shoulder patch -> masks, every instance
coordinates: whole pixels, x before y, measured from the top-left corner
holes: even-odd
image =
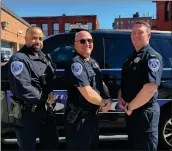
[[[71,67],[72,72],[75,76],[79,76],[82,72],[83,71],[83,67],[80,63],[76,62],[72,64]]]
[[[23,63],[20,61],[13,61],[11,64],[11,71],[14,76],[18,75],[22,72],[23,68]]]
[[[160,66],[160,61],[156,58],[152,59],[149,59],[148,62],[148,67],[154,72],[158,71]]]

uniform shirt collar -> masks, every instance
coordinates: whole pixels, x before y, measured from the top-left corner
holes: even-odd
[[[78,55],[82,60],[83,58],[84,62],[90,62],[91,60],[91,56],[89,60],[87,59],[83,56],[76,52],[75,51],[76,55]]]
[[[138,54],[142,53],[147,50],[147,48],[151,47],[150,46],[149,42],[148,44],[141,48],[139,52],[136,52],[136,54]]]
[[[45,56],[42,52],[42,51],[39,52],[39,56],[34,55],[26,45],[25,45],[21,48],[20,52],[22,52],[26,54],[31,60],[43,60],[43,56]]]

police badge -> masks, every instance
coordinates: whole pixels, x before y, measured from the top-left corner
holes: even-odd
[[[136,57],[134,60],[134,63],[138,63],[139,62],[141,58],[140,57]]]

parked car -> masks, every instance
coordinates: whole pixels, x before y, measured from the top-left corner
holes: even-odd
[[[126,128],[124,116],[124,110],[122,110],[117,102],[117,93],[120,87],[121,71],[122,66],[128,56],[134,49],[130,38],[131,30],[96,30],[91,32],[93,36],[94,44],[94,49],[92,55],[98,62],[101,68],[103,74],[103,78],[108,87],[113,100],[112,108],[108,113],[104,113],[100,112],[98,115],[100,120],[100,135],[114,135],[118,134],[122,135],[126,135]],[[158,52],[162,55],[164,63],[164,67],[162,77],[161,84],[159,88],[159,94],[158,101],[161,108],[161,114],[159,128],[159,138],[160,144],[163,149],[172,148],[172,117],[171,113],[172,99],[172,32],[152,31],[152,35],[150,41],[150,45]],[[55,35],[47,37],[44,41],[44,46],[43,53],[49,53],[56,64],[57,68],[56,72],[57,76],[56,80],[52,86],[54,90],[54,92],[57,96],[55,112],[57,118],[59,131],[60,136],[64,136],[63,126],[64,118],[63,119],[64,108],[67,98],[67,93],[64,80],[64,69],[69,60],[71,59],[75,51],[73,43],[74,32],[70,32],[68,33],[62,33]],[[7,138],[15,138],[15,135],[12,135],[13,129],[13,117],[10,108],[10,103],[9,98],[11,94],[9,87],[8,81],[3,81],[2,79],[1,83],[3,88],[4,97],[2,101],[2,94],[1,97],[1,112],[3,117],[1,117],[2,121],[2,134],[1,134],[3,142],[7,142]]]

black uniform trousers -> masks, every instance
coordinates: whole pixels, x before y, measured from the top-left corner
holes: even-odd
[[[72,124],[67,121],[65,121],[65,128],[66,136],[67,146],[67,150],[97,150],[99,147],[99,123],[97,115],[95,115],[91,116],[78,118],[76,122]]]
[[[57,150],[58,146],[58,136],[56,128],[56,122],[54,116],[53,116],[46,112],[45,113],[39,112],[26,112],[21,119],[15,119],[15,131],[18,143],[20,150],[36,150],[36,138],[39,138],[42,151],[43,150]]]
[[[132,114],[130,116],[126,115],[126,122],[128,131],[129,149],[132,150],[141,150],[150,151],[157,150],[158,140],[158,128],[160,113],[160,108],[158,103],[156,102],[149,105],[146,105],[138,109],[134,110]]]

